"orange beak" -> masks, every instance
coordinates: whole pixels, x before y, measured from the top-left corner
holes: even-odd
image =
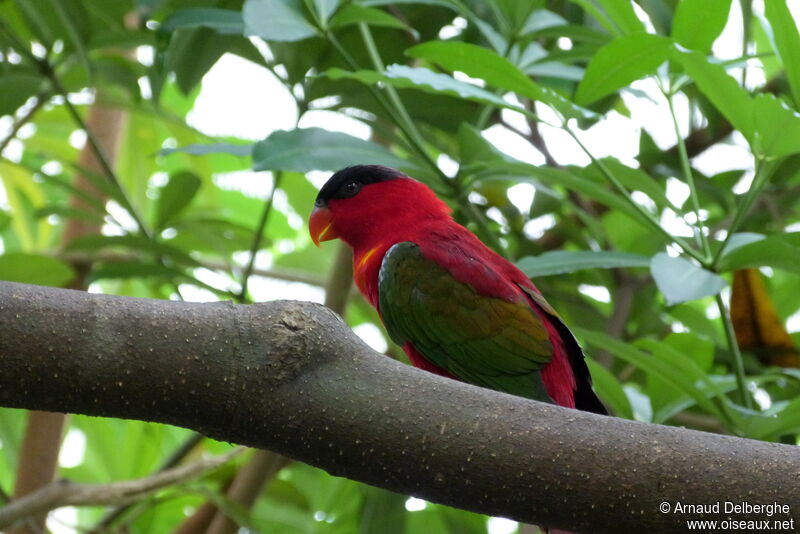
[[[326,207],[316,207],[312,212],[309,218],[309,230],[312,240],[317,247],[321,246],[319,242],[335,239],[339,237],[333,227],[333,213]]]

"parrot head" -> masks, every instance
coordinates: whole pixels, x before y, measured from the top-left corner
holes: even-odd
[[[321,189],[316,199],[314,208],[309,218],[309,229],[313,242],[319,247],[320,242],[340,238],[352,246],[377,236],[388,236],[423,219],[442,214],[449,216],[450,210],[427,186],[395,169],[377,165],[358,165],[345,168],[333,174]]]

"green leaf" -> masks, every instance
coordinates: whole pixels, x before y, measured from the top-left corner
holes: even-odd
[[[43,83],[43,79],[39,76],[33,73],[17,72],[12,71],[10,72],[4,72],[0,77],[0,116],[9,114],[12,114],[30,98],[38,93]]]
[[[408,163],[394,155],[384,147],[346,134],[314,127],[287,131],[280,130],[273,133],[264,140],[256,143],[253,149],[253,169],[257,171],[276,170],[294,171],[303,173],[315,170],[338,170],[349,165],[362,164],[377,164],[395,167],[408,167]]]
[[[457,0],[363,0],[360,4],[367,6],[380,6],[398,4],[415,4],[436,6],[441,7],[445,7],[456,10],[459,10],[459,4]]]
[[[778,158],[800,152],[800,114],[788,107],[782,100],[771,94],[759,94],[753,99],[755,124],[755,130],[752,142],[754,151],[766,157]]]
[[[645,25],[637,16],[633,8],[631,0],[596,0],[602,7],[611,19],[625,34],[645,31]]]
[[[649,374],[656,375],[670,385],[678,389],[690,397],[701,407],[706,411],[722,419],[728,420],[726,407],[727,400],[717,386],[710,378],[695,362],[676,351],[672,351],[669,358],[663,357],[655,357],[644,353],[628,343],[619,340],[600,332],[579,328],[573,328],[574,332],[588,344],[605,349],[616,357],[629,363]],[[709,396],[717,397],[718,400],[709,399]]]
[[[686,48],[703,52],[708,52],[716,39],[720,34],[727,22],[731,4],[731,0],[682,0],[676,9],[672,29],[672,36],[675,41]]]
[[[399,87],[415,87],[437,93],[447,94],[479,102],[505,107],[518,108],[507,103],[501,98],[488,91],[474,85],[456,80],[448,75],[434,72],[426,68],[415,68],[397,64],[393,64],[386,69],[386,76],[389,82]]]
[[[580,105],[588,105],[628,85],[632,82],[655,72],[658,66],[668,59],[672,51],[672,44],[670,40],[657,35],[640,33],[630,35],[616,39],[603,47],[594,55],[587,66],[584,78],[578,86],[574,101]]]
[[[228,143],[212,143],[208,144],[194,144],[176,148],[163,149],[160,153],[162,155],[169,155],[175,153],[185,153],[193,155],[203,155],[223,153],[241,157],[247,157],[251,155],[253,148],[253,144],[245,145],[239,145]]]
[[[559,185],[569,190],[574,190],[617,210],[629,216],[630,218],[648,228],[649,224],[636,209],[632,207],[624,198],[601,183],[577,174],[583,169],[567,170],[536,166],[523,163],[504,163],[498,162],[492,164],[491,169],[497,172],[506,173],[516,179],[527,179],[542,190],[550,189],[554,185]]]
[[[800,247],[793,245],[780,236],[771,236],[764,239],[748,243],[731,250],[729,246],[720,260],[719,267],[720,271],[731,271],[740,269],[767,266],[792,272],[800,273]]]
[[[4,210],[0,208],[0,232],[2,232],[7,227],[8,227],[12,219],[10,215]]]
[[[50,204],[42,207],[35,211],[35,216],[40,218],[47,217],[51,215],[56,215],[61,217],[92,222],[101,225],[105,222],[102,216],[97,213],[65,205],[54,204]]]
[[[0,182],[2,182],[13,217],[11,223],[14,235],[22,249],[27,250],[35,249],[45,245],[48,231],[50,227],[46,222],[36,220],[33,216],[33,211],[43,205],[45,201],[45,197],[42,187],[35,179],[31,171],[27,168],[9,161],[0,159]]]
[[[77,238],[67,246],[65,250],[79,250],[88,251],[109,250],[120,249],[127,252],[138,252],[167,257],[178,263],[196,267],[201,267],[200,263],[185,252],[165,243],[152,241],[140,235],[128,234],[120,236],[90,235]]]
[[[134,260],[122,260],[97,264],[88,276],[88,281],[92,282],[103,279],[122,279],[142,277],[155,277],[167,279],[167,280],[185,278],[186,276],[182,271],[156,263]]]
[[[52,257],[40,255],[20,253],[7,253],[0,256],[0,280],[23,283],[59,287],[64,286],[74,278],[76,274],[70,265],[62,261]]]
[[[25,434],[25,429],[28,411],[6,408],[0,408],[0,441],[4,445],[0,450],[0,483],[5,487],[13,487],[14,479],[13,477],[17,469],[19,455],[22,439]]]
[[[628,398],[616,377],[611,373],[607,369],[590,358],[586,358],[586,363],[589,368],[594,388],[601,399],[610,407],[613,414],[617,417],[628,419],[634,419],[633,411]]]
[[[87,72],[91,72],[91,67],[86,48],[86,41],[89,31],[89,20],[83,4],[71,2],[66,6],[62,0],[50,0],[50,5],[53,11],[58,17],[67,36],[72,44],[77,55]]]
[[[629,191],[639,191],[644,193],[653,200],[656,205],[663,207],[670,207],[675,209],[671,202],[667,197],[663,185],[655,180],[643,170],[627,166],[615,158],[609,157],[601,160],[604,165],[609,169]],[[588,167],[595,171],[598,179],[606,180],[595,163]]]
[[[213,502],[216,507],[225,514],[228,519],[236,524],[236,531],[242,530],[256,532],[255,525],[251,511],[243,504],[232,499],[227,495],[218,491],[209,490],[203,492],[210,502]]]
[[[167,184],[161,190],[155,206],[155,228],[162,229],[182,210],[190,203],[202,185],[201,179],[191,172],[186,171],[183,171],[170,175]]]
[[[177,268],[163,265],[158,263],[136,260],[123,260],[96,264],[87,277],[87,281],[92,282],[99,280],[122,280],[138,278],[156,279],[166,283],[188,283],[212,292],[224,298],[231,295],[226,291],[201,281],[189,274]]]
[[[712,341],[716,346],[723,347],[722,330],[718,320],[712,320],[708,318],[704,312],[696,305],[685,303],[671,307],[668,311],[669,315],[687,327],[692,333],[706,338]]]
[[[227,256],[237,251],[249,250],[253,237],[253,229],[235,223],[226,219],[204,217],[192,218],[185,216],[171,225],[176,230],[177,234],[166,242],[183,250]],[[256,222],[257,218],[252,221],[253,226]]]
[[[156,278],[168,282],[189,283],[219,294],[226,295],[222,290],[200,281],[179,269],[152,262],[135,260],[124,260],[97,264],[88,275],[87,281],[92,282],[99,280],[143,278]]]
[[[567,64],[557,61],[544,61],[532,64],[522,69],[526,74],[534,76],[555,78],[577,82],[583,79],[585,72],[583,68]],[[585,113],[594,114],[590,110],[586,110]]]
[[[561,16],[551,11],[544,9],[536,9],[531,12],[520,30],[519,35],[524,36],[538,32],[545,29],[559,27],[568,25],[568,21]]]
[[[339,5],[339,0],[314,0],[315,11],[319,17],[323,24],[327,22],[330,17],[336,10]]]
[[[745,417],[742,425],[744,428],[746,436],[754,439],[765,440],[774,440],[785,434],[796,433],[800,430],[800,397],[787,403],[777,403],[769,413],[763,414],[753,417]]]
[[[784,66],[786,75],[795,103],[795,107],[800,108],[800,35],[796,22],[788,8],[786,0],[766,0],[765,5],[765,14],[772,30],[772,38],[776,52]]]
[[[122,88],[134,99],[138,101],[141,96],[138,80],[145,75],[145,71],[140,63],[117,55],[98,58],[93,60],[93,68],[96,79],[95,84],[98,85],[112,84]]]
[[[645,31],[645,27],[641,20],[638,19],[631,3],[629,0],[572,0],[597,19],[606,29],[615,34],[623,33],[628,34]],[[599,3],[602,8],[602,12],[595,4]]]
[[[467,43],[452,41],[430,41],[406,50],[407,55],[428,60],[452,71],[460,71],[472,77],[483,79],[489,85],[515,92],[521,95],[550,105],[569,118],[587,118],[594,115],[592,112],[579,108],[555,92],[536,83],[507,59],[484,47]]]
[[[203,27],[211,29],[221,34],[236,35],[242,35],[246,27],[241,13],[233,10],[214,8],[188,8],[175,11],[166,18],[158,28],[159,32],[169,33],[178,29],[195,28]]]
[[[288,42],[301,40],[317,35],[317,30],[305,17],[301,0],[246,0],[242,10],[245,27],[245,34],[254,35],[270,41],[284,41]]]
[[[634,267],[649,267],[651,259],[641,255],[612,251],[551,251],[537,256],[530,256],[523,258],[517,262],[517,266],[530,278],[573,272],[585,269],[604,269]]]
[[[645,339],[636,340],[636,345],[649,351],[654,359],[658,359],[669,365],[679,364],[687,369],[687,375],[692,376],[695,381],[691,384],[707,397],[721,395],[723,390],[720,385],[713,383],[707,373],[713,358],[713,345],[709,342],[690,334],[678,334],[672,333],[665,340]],[[695,404],[692,397],[686,393],[685,388],[677,388],[664,379],[658,374],[648,373],[647,380],[647,392],[650,397],[653,410],[653,423],[662,423],[677,413]],[[687,336],[688,346],[680,342],[676,335]]]
[[[236,36],[219,34],[209,28],[199,27],[178,32],[171,38],[164,60],[164,67],[167,72],[171,71],[175,73],[177,83],[182,92],[187,95],[193,90],[209,70],[230,47],[237,38]]]
[[[671,305],[717,294],[727,285],[726,281],[718,275],[700,267],[683,258],[672,257],[665,253],[659,253],[651,259],[651,273],[659,289],[666,297],[667,305]]]
[[[408,496],[395,493],[384,489],[366,485],[362,485],[363,501],[359,516],[358,534],[370,534],[378,532],[385,534],[404,534],[406,530],[405,520],[407,515],[405,506]]]
[[[686,72],[694,81],[700,90],[730,123],[748,139],[752,139],[754,130],[753,102],[751,96],[730,76],[726,72],[722,65],[710,63],[702,53],[694,51],[674,53],[672,58],[681,63]]]
[[[339,28],[363,22],[375,26],[387,27],[400,29],[415,32],[415,31],[402,21],[390,14],[377,8],[367,7],[357,4],[350,4],[337,13],[330,21],[330,28]]]
[[[446,95],[464,99],[484,104],[489,104],[525,113],[525,109],[507,102],[490,92],[471,84],[459,81],[445,74],[437,73],[425,68],[415,68],[395,64],[389,66],[385,75],[375,71],[363,70],[352,72],[336,68],[328,69],[323,75],[333,80],[348,79],[355,80],[367,85],[374,85],[380,82],[388,83],[399,88],[414,88],[429,93]]]
[[[460,161],[461,165],[465,169],[473,165],[482,167],[489,165],[494,161],[505,162],[518,162],[514,158],[504,153],[482,136],[480,131],[472,125],[465,122],[460,125],[458,132],[458,137]]]
[[[725,248],[724,254],[726,255],[736,249],[741,247],[761,240],[766,238],[766,235],[750,232],[742,232],[731,235]]]

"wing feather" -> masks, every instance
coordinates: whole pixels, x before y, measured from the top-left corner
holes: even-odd
[[[391,338],[401,346],[408,342],[430,362],[466,382],[540,400],[550,401],[538,372],[552,359],[553,350],[545,326],[524,297],[514,302],[480,294],[470,285],[456,280],[448,270],[424,256],[416,243],[404,242],[393,245],[383,257],[379,274],[379,310]]]

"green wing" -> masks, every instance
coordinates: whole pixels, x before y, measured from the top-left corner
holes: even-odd
[[[391,338],[400,345],[411,342],[416,350],[431,362],[462,380],[476,385],[538,400],[549,401],[538,371],[551,360],[553,349],[544,325],[525,301],[513,302],[478,294],[470,285],[458,281],[444,268],[424,257],[418,246],[410,241],[392,246],[382,260],[379,276],[379,303],[381,316]]]

